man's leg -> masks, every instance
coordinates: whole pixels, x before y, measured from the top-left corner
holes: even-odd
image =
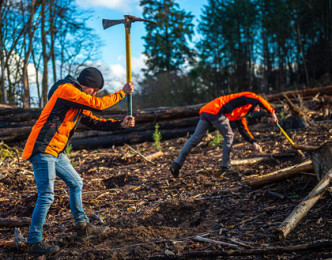
[[[223,152],[221,168],[227,167],[229,167],[230,161],[230,156],[233,144],[234,138],[234,134],[229,122],[228,118],[224,115],[222,114],[218,119],[218,120],[212,122],[213,126],[221,133],[224,139],[223,142]]]
[[[83,182],[81,178],[71,164],[69,159],[64,153],[60,153],[57,162],[55,166],[56,174],[59,178],[65,182],[69,189],[69,202],[71,211],[75,221],[75,223],[82,222],[89,222],[88,218],[84,211],[82,201],[82,194]]]
[[[56,165],[56,174],[65,182],[69,189],[69,200],[70,206],[76,225],[75,227],[79,238],[82,240],[87,240],[96,237],[105,232],[110,228],[107,226],[95,226],[89,223],[89,220],[84,211],[82,201],[82,192],[83,184],[82,180],[79,175],[73,167],[70,162],[67,156],[63,153],[60,153]]]
[[[56,159],[54,156],[47,154],[36,154],[30,160],[33,166],[34,174],[38,192],[38,198],[35,206],[33,212],[31,222],[30,231],[27,239],[28,247],[28,253],[32,255],[41,255],[46,254],[53,253],[59,250],[59,247],[55,246],[51,246],[41,240],[43,240],[42,231],[43,233],[43,226],[49,209],[54,199],[54,181],[56,176],[55,171],[55,163]]]
[[[197,125],[194,133],[188,140],[182,148],[176,160],[171,167],[171,172],[174,177],[178,177],[180,169],[185,161],[188,154],[192,148],[198,145],[198,144],[202,139],[211,125],[208,121],[200,119]]]

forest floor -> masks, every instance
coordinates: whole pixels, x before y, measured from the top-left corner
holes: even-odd
[[[253,174],[263,175],[298,163],[303,160],[294,152],[294,156],[266,161],[251,165],[237,166],[232,172],[220,177],[220,166],[222,149],[213,145],[216,135],[216,131],[205,137],[198,147],[194,148],[188,157],[182,171],[180,178],[174,179],[168,169],[188,137],[162,141],[161,146],[162,156],[154,159],[152,163],[147,161],[128,146],[120,146],[107,149],[71,151],[70,158],[75,168],[83,179],[83,203],[88,217],[95,213],[110,229],[106,236],[87,242],[80,242],[75,239],[74,224],[69,207],[67,189],[63,182],[57,178],[55,184],[55,199],[48,214],[44,230],[44,235],[46,240],[61,247],[61,251],[51,259],[142,259],[190,258],[188,254],[196,252],[196,259],[203,259],[205,255],[213,259],[211,252],[230,251],[230,247],[215,243],[197,241],[197,236],[239,245],[235,250],[262,249],[282,247],[332,239],[332,199],[331,192],[327,192],[308,213],[286,239],[280,240],[275,231],[279,225],[312,189],[318,183],[314,173],[301,173],[294,177],[254,189],[244,183],[244,178]],[[0,217],[31,217],[37,196],[31,164],[12,155],[3,160],[0,165],[1,172],[0,189]],[[287,140],[276,127],[265,125],[249,126],[265,153],[270,154],[293,152]],[[296,144],[307,145],[320,145],[332,138],[332,121],[327,121],[305,129],[288,132]],[[219,257],[222,259],[324,259],[332,256],[332,248],[322,248],[317,251],[280,252],[267,254],[253,254],[245,256]],[[257,157],[252,145],[244,142],[236,131],[236,142],[232,155],[233,160]],[[18,249],[11,243],[0,246],[0,259],[32,259],[27,254],[24,246]],[[158,151],[150,142],[130,146],[135,150],[146,156]],[[14,240],[14,228],[0,227],[0,240]],[[28,226],[19,228],[24,238],[28,237]]]

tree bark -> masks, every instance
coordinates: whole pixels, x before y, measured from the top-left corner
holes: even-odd
[[[292,176],[301,172],[309,171],[313,170],[312,160],[308,160],[300,164],[293,166],[288,167],[265,175],[259,176],[251,176],[244,179],[243,180],[249,185],[253,187],[256,187],[264,185],[278,181]]]
[[[73,149],[88,148],[108,147],[111,145],[115,145],[132,144],[150,141],[151,142],[153,141],[152,137],[154,130],[144,131],[134,132],[126,134],[105,136],[102,138],[95,137],[82,139],[75,139],[71,140],[71,142]],[[161,132],[163,140],[185,136],[189,133],[193,133],[196,127],[187,127],[189,128],[171,129],[165,129],[167,130],[159,129],[160,133]]]
[[[318,178],[318,180],[322,179],[332,167],[332,159],[331,161],[332,155],[332,141],[329,141],[317,149],[311,152],[311,156],[314,166],[315,173],[317,174]]]
[[[296,95],[300,95],[303,97],[314,96],[319,93],[321,95],[325,94],[326,95],[331,95],[332,93],[332,85],[328,85],[328,86],[316,88],[306,89],[299,90],[287,91],[280,93],[267,95],[266,98],[269,102],[274,101],[281,100],[284,98],[284,94],[288,96]]]
[[[24,217],[19,219],[13,218],[0,218],[0,227],[14,227],[29,226],[31,222],[31,218]]]

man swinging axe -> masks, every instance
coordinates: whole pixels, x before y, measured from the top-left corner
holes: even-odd
[[[127,83],[131,82],[131,59],[130,38],[130,33],[131,23],[138,21],[147,22],[154,24],[156,24],[157,23],[149,20],[139,18],[129,15],[125,15],[123,20],[113,20],[103,19],[102,21],[104,30],[115,25],[119,24],[123,24],[125,25],[125,29],[126,49],[126,71]],[[128,115],[132,116],[132,96],[131,94],[127,96],[128,106]]]

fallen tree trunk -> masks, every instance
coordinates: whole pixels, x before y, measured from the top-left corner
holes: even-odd
[[[84,131],[80,131],[80,128],[78,128],[77,132],[73,135],[72,140],[75,139],[79,139],[91,137],[102,137],[112,135],[116,136],[117,135],[121,135],[129,133],[138,132],[142,132],[151,130],[155,131],[155,129],[156,123],[140,123],[142,124],[138,124],[133,128],[121,129],[113,131],[104,131],[90,130],[88,129]],[[199,120],[198,116],[194,117],[172,120],[166,121],[162,121],[158,122],[159,128],[159,130],[176,129],[192,127],[196,126]]]
[[[256,163],[263,161],[270,160],[273,158],[269,157],[255,157],[257,158],[242,159],[236,160],[232,160],[231,163],[232,166],[249,165],[254,164],[258,164]]]
[[[134,132],[126,134],[118,135],[113,135],[105,136],[101,138],[100,137],[96,137],[81,139],[75,139],[71,140],[71,142],[73,149],[90,148],[94,149],[100,147],[109,147],[111,144],[114,145],[133,144],[145,142],[151,142],[153,141],[152,137],[155,130],[146,131]],[[167,130],[159,129],[161,133],[163,140],[186,136],[188,133],[191,134],[195,131],[195,127],[187,127],[189,128],[171,129],[165,129]]]
[[[19,219],[15,218],[0,218],[0,227],[14,227],[29,226],[31,222],[31,218],[28,218],[24,217]]]
[[[32,126],[25,126],[27,127],[17,128],[8,128],[0,129],[0,139],[6,142],[16,142],[24,140],[26,140],[30,133],[32,128]]]
[[[289,233],[294,229],[301,220],[314,205],[322,196],[326,188],[330,185],[332,177],[332,168],[328,173],[315,187],[309,194],[291,213],[279,226],[277,230],[280,239],[285,238],[286,238]]]
[[[152,160],[159,157],[163,156],[165,154],[161,151],[158,151],[158,152],[145,156],[147,158],[145,159]]]
[[[288,178],[292,176],[301,172],[312,171],[313,169],[312,160],[308,160],[308,161],[282,169],[276,171],[265,175],[260,176],[254,175],[256,176],[250,176],[243,179],[244,182],[253,187],[256,187],[279,181],[283,179]]]
[[[278,158],[288,157],[295,156],[295,153],[280,153],[278,154],[262,154],[257,157],[253,158],[244,159],[234,160],[231,161],[231,165],[235,166],[244,165],[248,165],[255,164],[259,162],[265,161],[274,160]]]
[[[332,85],[330,85],[328,86],[316,88],[306,89],[298,90],[288,91],[281,93],[266,95],[266,98],[269,102],[283,99],[283,94],[286,94],[287,96],[296,95],[301,95],[302,97],[313,96],[317,95],[318,93],[321,95],[325,94],[327,95],[331,95],[332,93]]]

